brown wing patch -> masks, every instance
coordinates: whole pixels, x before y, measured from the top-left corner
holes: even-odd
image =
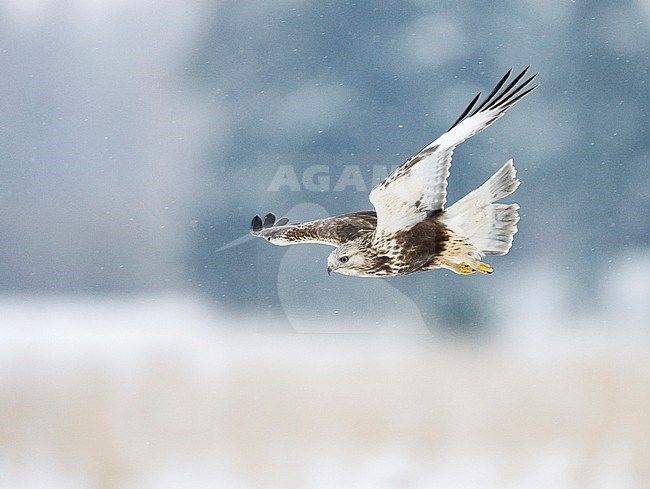
[[[274,214],[269,213],[263,219],[259,216],[255,216],[251,223],[251,234],[257,237],[261,237],[274,244],[281,245],[289,245],[299,243],[321,243],[336,246],[353,239],[363,232],[374,231],[377,222],[375,210],[360,212],[327,218],[303,223],[289,224],[287,218],[280,219],[276,223]]]

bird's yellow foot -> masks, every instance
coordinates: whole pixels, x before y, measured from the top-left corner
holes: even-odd
[[[493,271],[494,271],[492,267],[486,263],[482,262],[478,262],[476,269],[478,271],[482,273],[489,274],[493,273]]]
[[[471,274],[475,272],[475,270],[469,265],[465,263],[456,263],[458,264],[454,264],[454,271],[459,274]]]

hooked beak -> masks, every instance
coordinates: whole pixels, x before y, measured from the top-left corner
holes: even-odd
[[[328,275],[331,275],[332,269],[329,265],[327,268],[327,271]]]

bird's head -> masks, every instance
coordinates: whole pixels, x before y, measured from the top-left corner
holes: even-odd
[[[358,276],[364,274],[364,271],[369,269],[371,265],[368,258],[364,252],[365,248],[362,247],[360,241],[356,240],[352,240],[337,247],[329,256],[327,266],[328,274],[335,272],[346,275]]]

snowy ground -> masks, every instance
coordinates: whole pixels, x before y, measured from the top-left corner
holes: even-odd
[[[650,488],[650,359],[647,354],[648,338],[637,333],[604,334],[602,328],[570,328],[573,333],[548,335],[538,341],[521,342],[507,333],[486,344],[464,344],[430,336],[328,335],[262,335],[251,325],[248,332],[233,334],[231,325],[210,309],[192,300],[173,298],[90,301],[9,299],[0,299],[0,488],[97,488],[101,489],[198,488],[357,488],[550,488]]]

